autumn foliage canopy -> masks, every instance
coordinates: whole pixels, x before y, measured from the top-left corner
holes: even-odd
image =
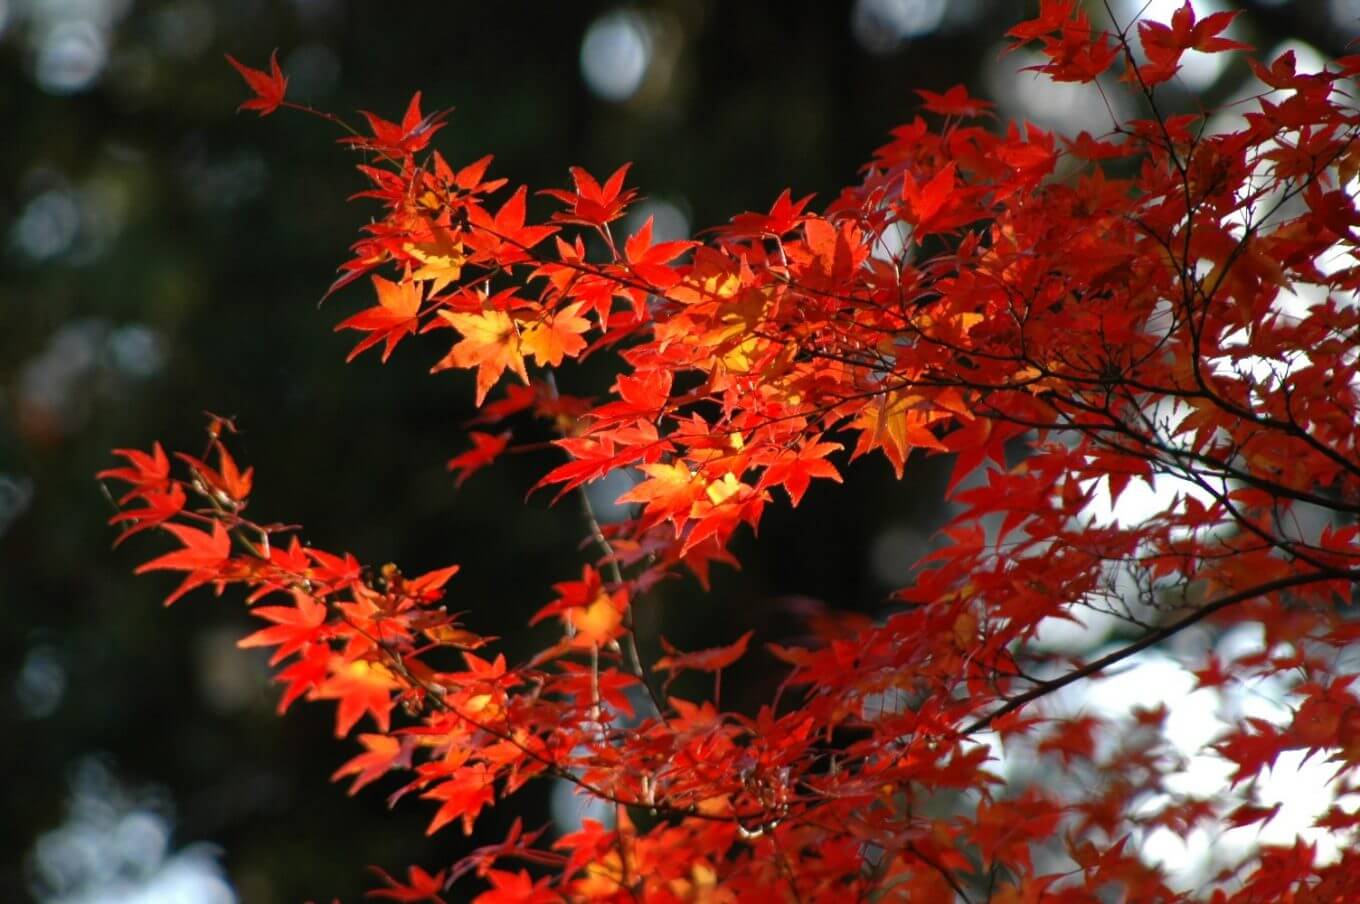
[[[525,662],[509,662],[458,603],[456,564],[413,576],[308,545],[289,527],[248,516],[252,476],[229,452],[231,422],[214,419],[205,453],[119,450],[119,540],[155,530],[174,546],[137,569],[178,575],[167,604],[196,589],[238,586],[262,626],[240,644],[272,650],[283,710],[299,699],[334,702],[336,735],[353,738],[358,752],[334,773],[354,790],[399,773],[404,806],[430,807],[429,831],[462,830],[539,778],[566,779],[613,814],[559,838],[527,825],[460,860],[383,874],[374,898],[441,901],[468,887],[478,902],[621,901],[1360,901],[1355,791],[1360,745],[1355,589],[1360,578],[1360,208],[1360,116],[1352,100],[1360,56],[1299,73],[1292,55],[1251,63],[1260,93],[1221,116],[1162,113],[1158,94],[1188,52],[1251,54],[1224,34],[1232,14],[1197,17],[1189,3],[1167,23],[1144,21],[1104,33],[1070,0],[1043,0],[1040,15],[1009,34],[1042,54],[1037,76],[1130,95],[1142,112],[1099,135],[1056,136],[1031,125],[1003,125],[962,88],[921,93],[922,114],[893,130],[853,183],[823,207],[785,192],[764,212],[744,212],[695,241],[654,241],[651,223],[624,237],[617,224],[638,198],[625,165],[603,179],[574,167],[567,187],[535,191],[489,175],[491,158],[453,163],[433,147],[446,118],[414,99],[396,122],[364,112],[362,129],[287,99],[285,75],[234,63],[254,92],[245,109],[305,111],[342,126],[378,215],[364,229],[331,292],[369,301],[337,326],[386,360],[407,338],[434,331],[448,349],[430,370],[468,371],[480,416],[449,467],[462,482],[515,446],[515,431],[536,419],[557,435],[530,503],[584,504],[582,568],[545,591],[535,620],[561,625],[554,642]],[[659,581],[736,564],[728,544],[773,505],[797,506],[813,480],[839,482],[844,461],[881,455],[900,477],[922,456],[950,456],[956,517],[879,617],[822,615],[799,645],[744,635],[719,648],[642,657],[632,617]],[[1259,625],[1263,643],[1230,658],[1203,647],[1193,669],[1200,688],[1278,679],[1288,689],[1288,719],[1240,718],[1209,745],[1231,768],[1222,787],[1186,788],[1161,705],[1114,717],[1047,707],[1053,696],[1195,626]],[[1260,826],[1275,814],[1254,795],[1258,780],[1289,750],[1332,765],[1331,804],[1315,820],[1341,842],[1325,855],[1311,842],[1258,846],[1189,889],[1139,849],[1151,830]],[[723,669],[757,650],[782,669],[779,691],[757,711],[724,711],[717,689]],[[1123,642],[1082,660],[1034,643],[1042,626],[1098,613],[1121,619]],[[583,489],[621,468],[633,475],[627,520],[601,524]],[[590,355],[616,362],[613,383],[599,399],[568,395],[554,376]],[[1094,505],[1152,485],[1176,491],[1139,519],[1101,516]],[[1048,763],[1045,782],[1008,781],[997,766],[1000,751]],[[714,676],[710,700],[670,695],[668,678],[689,670]]]

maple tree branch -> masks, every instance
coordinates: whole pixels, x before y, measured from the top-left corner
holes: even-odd
[[[625,629],[624,644],[630,669],[643,686],[656,715],[665,723],[666,719],[665,711],[658,694],[652,685],[650,672],[643,666],[637,642],[633,606],[634,600],[630,599],[622,617]],[[591,502],[584,484],[577,488],[577,494],[582,506],[583,513],[592,537],[601,550],[604,564],[614,585],[622,588],[626,583],[614,548],[605,535]],[[547,373],[547,382],[553,395],[557,397],[558,391],[554,374],[550,369]],[[598,692],[598,678],[596,673],[595,688]]]
[[[590,783],[556,761],[527,746],[514,734],[500,730],[469,716],[445,700],[443,688],[430,685],[411,672],[406,666],[402,655],[380,639],[374,637],[341,612],[341,618],[358,633],[365,637],[383,652],[409,687],[420,689],[437,709],[454,716],[471,726],[513,746],[544,767],[549,774],[576,785],[589,794],[603,801],[623,806],[644,809],[653,813],[681,819],[694,818],[717,822],[736,823],[739,827],[745,820],[768,819],[768,810],[746,813],[718,814],[704,812],[698,806],[684,807],[622,798]]]
[[[779,840],[777,830],[770,833],[770,841],[776,852],[776,861],[783,876],[788,885],[794,904],[803,904],[803,898],[798,888],[796,877],[792,869],[788,856]]]
[[[625,840],[626,834],[623,827],[626,816],[626,808],[621,804],[615,802],[615,838],[620,860],[620,886],[627,891],[632,900],[639,900],[631,875],[631,868],[629,864],[629,852]]]
[[[1191,481],[1222,506],[1231,516],[1234,522],[1266,543],[1286,554],[1297,558],[1320,570],[1330,567],[1311,555],[1307,550],[1286,537],[1280,537],[1260,526],[1236,505],[1227,489],[1220,490],[1213,487],[1203,472],[1178,462],[1175,467],[1179,475]],[[1155,427],[1141,409],[1136,409],[1150,430],[1155,432]],[[1216,475],[1226,484],[1227,480],[1220,475]],[[1172,457],[1178,457],[1176,451],[1171,451]]]
[[[1036,687],[1009,700],[991,712],[972,721],[958,732],[960,736],[969,736],[987,728],[996,720],[1062,688],[1095,674],[1173,636],[1188,627],[1222,610],[1263,595],[1307,584],[1335,580],[1360,581],[1360,569],[1348,570],[1327,569],[1278,579],[1221,597],[1201,606],[1187,616],[1149,633],[1135,641],[1109,654],[1068,672],[1060,677],[1043,682]]]
[[[934,858],[929,856],[919,849],[914,843],[908,842],[905,847],[911,854],[939,875],[959,897],[966,904],[971,904],[970,898],[953,874]]]
[[[282,590],[295,604],[254,610],[272,623],[242,645],[279,647],[284,699],[338,699],[337,730],[344,735],[369,714],[380,730],[342,770],[360,786],[399,768],[444,803],[430,829],[462,816],[465,827],[531,777],[554,777],[614,806],[618,827],[550,860],[532,860],[518,826],[476,869],[517,854],[564,873],[530,884],[566,896],[581,869],[640,899],[654,882],[638,852],[692,855],[721,882],[753,879],[796,901],[839,882],[871,901],[920,883],[941,897],[991,896],[1000,870],[1019,887],[1037,876],[1031,855],[1062,831],[1063,811],[1099,802],[1120,827],[1142,825],[1132,791],[1102,796],[1072,771],[1085,798],[1026,787],[1034,808],[964,792],[917,823],[914,802],[992,780],[968,738],[1034,701],[1108,669],[1239,602],[1241,619],[1311,621],[1293,634],[1339,645],[1344,618],[1334,604],[1360,581],[1354,526],[1300,528],[1291,500],[1356,514],[1352,318],[1332,301],[1355,277],[1322,257],[1356,250],[1346,183],[1358,165],[1353,118],[1328,97],[1357,67],[1295,77],[1291,58],[1255,72],[1262,82],[1290,92],[1289,110],[1265,100],[1246,130],[1216,138],[1201,118],[1169,116],[1158,106],[1182,52],[1240,48],[1219,37],[1232,13],[1197,18],[1189,3],[1167,24],[1130,22],[1093,30],[1079,6],[1044,2],[1039,18],[1009,31],[1019,47],[1039,38],[1053,78],[1093,83],[1123,139],[1067,141],[1034,127],[993,136],[967,121],[988,105],[921,92],[943,128],[917,121],[874,155],[862,180],[817,214],[783,196],[768,214],[739,215],[711,241],[653,244],[650,226],[618,244],[611,226],[636,199],[622,168],[604,184],[573,168],[576,191],[546,191],[569,207],[526,225],[525,185],[493,217],[484,205],[506,180],[482,181],[488,157],[456,172],[421,138],[444,114],[420,118],[418,97],[398,125],[367,114],[371,140],[333,116],[284,100],[285,78],[238,65],[264,114],[283,104],[341,124],[386,215],[368,226],[331,292],[372,271],[380,304],[339,325],[368,333],[351,354],[445,324],[462,337],[435,369],[477,367],[477,406],[505,373],[545,369],[554,404],[535,379],[527,396],[506,394],[489,422],[525,409],[555,422],[569,460],[541,480],[576,490],[590,534],[583,540],[589,589],[626,602],[602,644],[566,618],[567,639],[519,667],[470,655],[485,642],[439,605],[451,567],[404,584],[394,565],[377,578],[350,556],[268,546],[278,527],[242,518],[250,479],[189,460],[192,480],[166,483],[165,455],[123,451],[131,466],[107,474],[130,481],[146,507],[114,516],[127,534],[163,523],[183,547],[142,567],[188,572],[170,600],[197,586],[245,585],[252,601]],[[796,504],[813,477],[824,477],[833,433],[858,439],[848,459],[879,448],[899,472],[921,453],[956,452],[949,496],[971,507],[952,518],[901,613],[857,639],[812,626],[829,644],[778,656],[792,668],[758,718],[721,711],[722,667],[715,667],[711,701],[665,700],[640,652],[632,599],[662,577],[730,555],[729,538],[782,488]],[[1011,643],[1048,617],[1081,615],[1085,606],[1137,625],[1112,652],[1062,656]],[[1101,481],[1115,504],[1133,479],[1159,481],[1167,474],[1199,487],[1135,526],[1092,510]],[[618,345],[622,361],[606,404],[557,396],[554,364]],[[628,518],[601,526],[586,488],[615,469],[658,463],[675,473],[638,492]],[[605,705],[629,670],[660,717],[625,723]],[[1122,54],[1139,117],[1122,126],[1100,82]],[[1297,318],[1275,303],[1292,279],[1330,297]],[[1018,424],[1041,432],[1026,466],[1006,467]],[[633,805],[665,820],[644,841],[622,828]],[[1296,217],[1283,206],[1329,178],[1338,184]],[[440,673],[423,657],[463,649],[466,671]],[[782,694],[804,684],[804,712],[779,714]],[[1053,747],[1118,772],[1128,759]],[[1048,681],[1024,674],[1017,657],[1053,668]],[[913,233],[893,255],[884,240],[902,224]],[[402,270],[401,297],[375,271]],[[350,666],[377,671],[369,684],[351,683]],[[1240,661],[1247,672],[1294,665]],[[1295,737],[1262,735],[1276,753]],[[977,152],[1005,166],[976,166]]]
[[[590,783],[556,761],[526,745],[519,737],[473,718],[445,700],[446,690],[441,686],[432,685],[413,673],[406,665],[404,656],[381,637],[376,637],[342,610],[336,609],[334,602],[326,599],[326,607],[337,613],[340,619],[382,653],[408,688],[419,689],[434,708],[454,716],[474,728],[511,745],[542,766],[549,774],[575,784],[594,797],[619,806],[643,808],[653,813],[679,819],[692,818],[742,825],[746,821],[769,819],[769,811],[764,809],[748,813],[715,814],[702,811],[698,806],[678,807],[663,803],[622,798]],[[268,564],[269,556],[247,539],[239,536],[238,530],[248,526],[264,533],[264,528],[247,521],[219,504],[212,494],[198,490],[216,509],[215,516],[199,516],[208,521],[232,520],[230,532],[242,542],[249,554]],[[305,585],[309,582],[304,575],[291,574],[300,584]],[[598,708],[598,684],[593,687],[594,708]]]
[[[1268,479],[1236,467],[1229,461],[1188,449],[1180,449],[1162,442],[1153,435],[1135,431],[1106,408],[1082,402],[1077,397],[1046,393],[1040,399],[1064,417],[1059,405],[1067,405],[1083,412],[1107,418],[1108,423],[1047,422],[1021,417],[998,408],[988,400],[980,402],[986,417],[1038,430],[1069,430],[1084,434],[1116,451],[1142,458],[1150,462],[1163,462],[1161,458],[1113,442],[1103,434],[1114,433],[1125,437],[1163,455],[1191,460],[1221,474],[1225,477],[1245,483],[1271,495],[1297,500],[1341,513],[1360,514],[1360,504],[1347,503],[1344,499],[1322,496]]]
[[[1324,160],[1304,178],[1288,186],[1275,201],[1265,215],[1248,225],[1239,241],[1229,252],[1212,287],[1206,292],[1202,282],[1182,267],[1181,277],[1187,314],[1191,313],[1191,295],[1198,295],[1203,301],[1199,328],[1194,326],[1195,318],[1187,315],[1186,324],[1192,339],[1192,371],[1197,385],[1206,398],[1222,409],[1248,422],[1281,430],[1295,437],[1354,476],[1360,476],[1360,465],[1318,439],[1291,415],[1284,421],[1246,409],[1225,398],[1211,387],[1204,373],[1202,348],[1203,322],[1214,299],[1226,281],[1230,272],[1259,231],[1261,224],[1267,222],[1275,213],[1317,181],[1324,170],[1342,156],[1344,148]],[[1358,138],[1354,129],[1346,147]],[[1192,220],[1191,212],[1187,209],[1186,220]]]
[[[641,682],[658,717],[665,720],[664,709],[650,679],[650,672],[643,665],[638,648],[633,610],[634,601],[630,599],[629,604],[622,617],[625,628],[624,643],[627,661],[634,676]],[[612,582],[617,586],[623,586],[625,582],[614,548],[605,535],[592,506],[586,489],[583,484],[577,490],[592,538],[602,550],[605,566],[609,571]]]

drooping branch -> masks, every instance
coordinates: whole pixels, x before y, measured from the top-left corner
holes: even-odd
[[[1328,581],[1360,582],[1360,570],[1323,570],[1282,578],[1223,596],[1199,606],[1193,612],[1085,665],[1073,669],[1056,678],[1044,681],[1031,689],[1008,700],[1002,705],[970,722],[959,731],[962,736],[970,736],[989,727],[995,720],[1070,685],[1092,676],[1172,637],[1189,627],[1227,608],[1273,593],[1304,585]]]

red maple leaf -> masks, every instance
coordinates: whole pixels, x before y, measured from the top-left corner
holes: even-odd
[[[170,460],[158,441],[149,454],[136,449],[119,449],[114,452],[128,460],[128,467],[106,469],[97,473],[97,479],[115,479],[131,485],[131,489],[116,500],[121,507],[134,500],[140,500],[144,505],[139,508],[124,508],[108,520],[110,524],[129,524],[114,541],[115,547],[132,535],[164,523],[179,514],[188,500],[183,487],[170,479]]]
[[[461,486],[469,476],[477,471],[490,465],[506,448],[512,435],[510,430],[494,435],[478,431],[470,431],[468,435],[473,443],[473,448],[450,459],[446,464],[447,469],[458,474],[455,480],[455,486]]]
[[[160,443],[155,442],[151,454],[135,449],[115,449],[114,454],[124,457],[129,462],[127,467],[105,469],[95,474],[98,479],[115,479],[132,485],[134,489],[118,501],[125,501],[134,497],[140,489],[149,487],[159,489],[165,489],[170,476],[170,461]]]
[[[649,216],[642,227],[625,241],[625,257],[632,272],[650,284],[655,290],[660,291],[675,285],[680,278],[675,269],[667,265],[694,247],[695,243],[690,241],[672,241],[652,244],[653,218]]]
[[[239,648],[250,648],[264,646],[279,646],[269,661],[272,666],[322,638],[328,613],[326,605],[308,594],[295,590],[293,596],[296,603],[292,606],[260,606],[251,610],[252,614],[271,622],[273,626],[261,629],[237,642]]]
[[[487,878],[492,888],[473,899],[473,904],[555,904],[563,899],[550,888],[551,877],[544,877],[535,881],[526,870],[522,869],[516,873],[492,869],[487,871]]]
[[[928,111],[942,115],[975,118],[988,112],[995,103],[969,96],[966,88],[962,85],[954,85],[942,94],[923,89],[917,89],[916,93],[924,99],[923,108]]]
[[[507,384],[503,397],[483,405],[475,417],[466,422],[468,425],[477,424],[492,424],[497,423],[517,413],[531,408],[538,400],[541,384],[532,380],[529,384]]]
[[[1007,49],[1014,50],[1032,40],[1063,29],[1072,15],[1076,0],[1041,0],[1039,15],[1034,19],[1024,21],[1007,31],[1006,35],[1017,39],[1017,43]]]
[[[199,480],[216,496],[219,502],[232,504],[237,510],[243,509],[252,489],[253,483],[253,467],[247,467],[243,472],[223,444],[215,443],[218,454],[218,467],[214,468],[196,457],[183,453],[176,453],[176,457],[190,466]]]
[[[168,606],[191,590],[210,582],[223,580],[223,567],[230,561],[231,540],[221,521],[212,521],[211,534],[183,524],[167,523],[161,527],[183,543],[183,548],[163,555],[136,568],[135,573],[140,574],[155,570],[172,570],[188,572],[180,586],[165,599],[164,604]]]
[[[237,110],[256,110],[260,116],[268,115],[276,110],[283,104],[288,80],[281,71],[277,59],[278,52],[274,49],[269,60],[270,69],[268,73],[242,64],[230,54],[225,55],[226,60],[238,71],[255,95],[241,104]]]
[[[187,502],[186,494],[181,484],[173,483],[165,490],[150,488],[134,492],[124,499],[124,503],[134,496],[145,504],[139,508],[125,508],[110,518],[108,524],[128,524],[120,533],[112,545],[117,546],[134,534],[163,524],[180,513]]]
[[[764,235],[783,236],[797,227],[802,219],[802,213],[814,196],[810,194],[795,202],[791,198],[791,190],[785,189],[773,203],[768,213],[747,212],[739,214],[732,218],[731,225],[719,230],[732,235]]]
[[[796,507],[800,503],[813,477],[825,478],[840,483],[842,479],[834,464],[826,460],[826,456],[843,448],[842,444],[815,442],[801,447],[791,455],[782,450],[767,468],[759,485],[760,489],[782,485],[789,495],[792,504]]]
[[[333,782],[350,775],[356,776],[347,793],[353,795],[397,766],[410,767],[411,746],[388,734],[365,733],[359,735],[358,739],[365,750],[342,765],[330,776]]]
[[[305,648],[299,658],[275,675],[273,680],[286,686],[276,709],[280,714],[284,713],[296,699],[319,688],[328,676],[331,658],[331,650],[328,644],[315,644]]]
[[[1139,21],[1139,37],[1148,62],[1137,69],[1138,76],[1146,85],[1155,85],[1170,79],[1179,69],[1181,56],[1188,50],[1210,53],[1232,50],[1250,50],[1249,45],[1218,36],[1236,17],[1238,11],[1226,11],[1212,14],[1197,22],[1193,6],[1188,1],[1174,13],[1170,25],[1152,21]]]
[[[473,260],[490,260],[503,267],[530,260],[529,250],[557,231],[557,227],[526,225],[526,205],[527,189],[521,186],[504,204],[493,217],[477,205],[469,208],[468,219],[473,228],[465,234],[464,241],[468,247],[478,252]]]
[[[917,233],[924,234],[933,231],[935,227],[934,220],[954,193],[955,179],[955,166],[951,163],[920,186],[909,176],[905,179],[903,187],[903,198],[907,203],[912,215],[911,222]]]
[[[546,189],[539,193],[556,198],[569,206],[569,211],[553,214],[553,222],[577,223],[589,226],[602,227],[607,223],[619,218],[638,193],[633,189],[623,190],[623,184],[630,164],[624,164],[610,176],[602,186],[584,168],[572,167],[570,171],[575,187],[575,192],[557,189]]]
[[[754,631],[747,631],[732,643],[724,646],[686,653],[676,649],[662,637],[661,642],[666,654],[656,661],[654,669],[677,672],[683,670],[705,671],[714,672],[733,664],[745,654],[749,641],[753,635]]]
[[[340,142],[392,157],[406,157],[423,150],[437,131],[443,127],[449,111],[443,110],[426,115],[421,112],[421,92],[417,91],[412,97],[400,122],[392,122],[367,111],[360,111],[369,125],[372,135],[345,137]]]
[[[403,902],[419,902],[426,901],[443,904],[445,900],[440,895],[446,884],[446,870],[441,870],[433,874],[427,872],[419,866],[411,865],[407,871],[407,881],[402,883],[378,867],[369,867],[387,884],[388,888],[371,890],[366,893],[366,897]]]

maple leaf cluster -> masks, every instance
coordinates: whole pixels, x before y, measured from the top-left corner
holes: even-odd
[[[1253,65],[1263,93],[1233,127],[1209,132],[1205,115],[1158,116],[1154,94],[1188,52],[1239,51],[1226,13],[1197,18],[1190,4],[1157,24],[1105,33],[1070,0],[1043,0],[1039,16],[1009,32],[1018,44],[1038,43],[1047,77],[1088,84],[1114,68],[1148,113],[1095,136],[1060,137],[1033,126],[987,127],[988,104],[959,89],[922,93],[926,113],[895,129],[853,184],[821,209],[785,191],[766,212],[742,212],[703,241],[655,241],[650,222],[626,238],[615,227],[638,197],[624,166],[603,180],[572,168],[571,187],[538,192],[555,210],[531,218],[529,189],[487,177],[490,157],[457,167],[428,147],[444,116],[423,114],[418,94],[398,123],[364,113],[369,132],[346,136],[382,215],[366,226],[332,291],[369,276],[377,302],[338,324],[361,335],[350,358],[380,344],[384,361],[409,337],[450,328],[457,336],[431,370],[471,370],[481,430],[448,462],[460,483],[507,452],[523,422],[547,424],[563,457],[536,485],[567,495],[624,468],[639,478],[620,498],[634,514],[610,526],[585,518],[594,554],[533,618],[561,624],[560,641],[514,665],[442,603],[454,566],[412,578],[300,543],[291,528],[246,519],[251,482],[213,429],[207,456],[123,450],[121,536],[156,528],[179,546],[139,568],[183,574],[167,603],[198,587],[240,585],[264,626],[241,644],[273,648],[283,709],[298,698],[336,701],[336,734],[357,734],[362,750],[334,773],[355,791],[393,773],[435,807],[429,829],[472,828],[481,813],[540,776],[567,780],[613,813],[551,843],[522,829],[432,873],[413,866],[405,883],[383,872],[376,898],[440,901],[451,883],[475,872],[487,883],[478,902],[794,900],[1339,901],[1360,899],[1357,817],[1341,798],[1358,783],[1360,724],[1352,602],[1360,570],[1360,273],[1354,180],[1360,169],[1360,117],[1343,97],[1360,57],[1300,75],[1291,56]],[[874,452],[902,476],[915,456],[952,455],[948,496],[959,512],[885,616],[814,619],[807,643],[763,648],[786,670],[779,695],[751,714],[721,708],[721,673],[747,653],[749,633],[720,648],[641,660],[633,615],[657,582],[734,561],[729,541],[782,495],[796,507],[814,480],[839,482],[844,461]],[[1046,707],[1054,692],[1103,672],[1198,623],[1259,625],[1260,648],[1195,663],[1200,688],[1271,679],[1288,687],[1290,718],[1234,722],[1211,748],[1233,768],[1229,787],[1186,791],[1160,708],[1122,720]],[[1335,801],[1315,823],[1349,841],[1331,858],[1307,844],[1260,848],[1199,889],[1182,888],[1137,846],[1153,829],[1263,825],[1276,811],[1253,798],[1254,783],[1287,750],[1330,760]],[[1089,661],[1052,653],[1034,642],[1044,626],[1096,611],[1123,621],[1126,640]],[[618,372],[602,400],[562,393],[554,372],[598,353],[614,356]],[[1180,488],[1161,508],[1135,520],[1093,515],[1100,498],[1115,507],[1134,483]],[[995,746],[1024,752],[1073,781],[1005,782]],[[266,114],[284,104],[285,79],[234,63],[258,96],[245,105]],[[714,675],[713,699],[682,700],[656,679],[688,669]]]

